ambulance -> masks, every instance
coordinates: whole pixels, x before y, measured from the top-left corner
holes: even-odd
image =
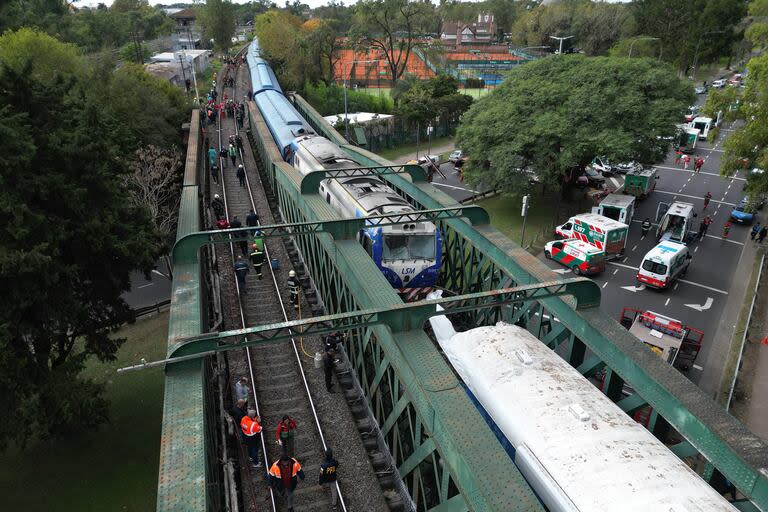
[[[544,252],[546,258],[555,260],[570,268],[577,274],[597,274],[604,271],[606,265],[603,251],[578,239],[568,239],[564,240],[558,240],[549,242],[545,245]]]
[[[625,224],[595,213],[586,213],[572,217],[565,223],[555,228],[555,236],[566,239],[578,239],[604,252],[606,258],[616,257],[624,253],[629,227]]]
[[[610,193],[602,200],[598,206],[592,208],[592,212],[628,225],[632,220],[634,212],[635,202],[635,197],[629,195]]]
[[[678,278],[684,275],[687,271],[692,257],[687,246],[681,243],[669,241],[663,241],[648,252],[644,257],[637,274],[637,280],[641,283],[656,288],[663,289],[668,287]]]

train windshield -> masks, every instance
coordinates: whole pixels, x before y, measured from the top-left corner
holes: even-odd
[[[434,235],[385,235],[382,254],[382,260],[388,261],[395,260],[420,259],[426,259],[430,260],[435,258],[435,239]]]

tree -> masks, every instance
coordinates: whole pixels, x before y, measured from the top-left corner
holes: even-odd
[[[5,52],[0,50],[0,131],[9,147],[0,158],[0,220],[6,228],[0,240],[0,284],[3,288],[4,304],[0,316],[0,448],[13,441],[23,444],[28,438],[60,435],[71,429],[95,426],[106,419],[107,405],[101,395],[101,387],[80,374],[89,356],[110,361],[123,341],[110,336],[121,324],[132,319],[132,312],[120,295],[129,288],[131,270],[151,267],[157,255],[157,238],[145,210],[130,206],[121,179],[126,165],[107,127],[106,113],[97,99],[99,77],[69,75],[54,71],[41,78],[32,72],[39,54],[35,51],[12,67],[3,62]],[[0,45],[12,38],[14,33],[6,33]]]
[[[381,52],[389,68],[391,80],[394,85],[405,71],[413,49],[420,44],[419,37],[429,21],[427,14],[433,7],[429,2],[406,0],[360,0],[356,5],[353,25],[350,31],[350,38],[356,47],[363,49],[372,48]]]
[[[317,66],[324,81],[329,84],[334,80],[336,64],[340,58],[339,52],[343,46],[342,39],[338,37],[340,23],[334,19],[327,19],[313,18],[302,25],[303,32],[302,37],[311,55],[311,59]]]
[[[298,17],[286,11],[280,10],[271,10],[256,17],[255,22],[255,32],[258,37],[263,57],[269,61],[283,89],[290,90],[297,90],[301,88],[305,81],[308,60],[300,31],[303,21]]]
[[[604,57],[589,58],[578,55],[553,57],[532,62],[514,69],[500,87],[473,105],[463,117],[457,135],[457,145],[470,155],[464,173],[468,180],[509,189],[524,183],[524,169],[533,168],[550,188],[558,189],[571,170],[583,168],[596,155],[604,155],[616,161],[635,160],[649,163],[658,149],[659,141],[676,133],[676,124],[693,100],[693,91],[689,84],[681,82],[671,70],[650,59],[616,59]]]
[[[226,52],[231,46],[231,40],[235,33],[235,9],[232,3],[226,0],[206,0],[206,4],[197,10],[199,20],[204,29],[204,33],[206,37],[214,40],[214,46],[218,51]]]
[[[114,0],[110,9],[121,12],[138,11],[149,7],[149,2],[146,0]]]
[[[131,203],[135,208],[147,211],[155,226],[156,230],[164,241],[167,248],[171,248],[175,235],[181,194],[182,168],[180,152],[175,148],[165,149],[150,145],[135,150],[136,157],[129,165],[130,172],[123,176]]]
[[[759,168],[764,170],[768,169],[768,54],[763,54],[751,59],[748,64],[748,79],[739,111],[739,116],[745,120],[744,126],[738,129],[727,138],[723,145],[724,153],[721,165],[721,174],[731,176],[738,170],[744,168]],[[768,177],[765,172],[761,173],[749,173],[747,177],[747,189],[752,194],[763,194],[768,193]]]

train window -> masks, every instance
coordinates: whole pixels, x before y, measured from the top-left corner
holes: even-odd
[[[331,202],[331,198],[330,193],[327,193],[326,196],[326,200],[329,205]]]
[[[435,248],[435,239],[434,235],[417,235],[384,235],[383,240],[382,260],[424,259],[434,259],[436,251]]]

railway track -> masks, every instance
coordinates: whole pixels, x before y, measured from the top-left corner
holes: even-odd
[[[243,463],[241,481],[246,510],[285,510],[283,500],[264,484],[267,470],[280,455],[280,447],[276,444],[275,431],[278,422],[285,413],[294,418],[298,425],[293,456],[300,462],[307,478],[299,484],[294,494],[296,511],[330,510],[330,497],[325,489],[318,485],[316,480],[326,443],[306,376],[304,364],[311,361],[298,339],[283,344],[248,348],[243,351],[245,357],[230,358],[231,384],[241,375],[249,375],[254,397],[252,406],[260,417],[263,430],[261,436],[263,467],[255,468]],[[263,278],[259,281],[252,270],[247,277],[245,290],[240,290],[233,269],[236,256],[243,253],[236,242],[216,247],[220,274],[226,290],[234,295],[224,302],[229,305],[223,316],[238,324],[232,327],[270,323],[292,319],[292,307],[289,302],[286,281],[290,265],[290,260],[281,239],[267,239],[265,243],[266,262],[263,268]],[[231,222],[236,216],[245,226],[245,217],[252,208],[258,215],[261,223],[272,224],[274,219],[252,158],[239,151],[236,164],[219,158],[220,184],[211,183],[211,194],[218,193],[223,198],[227,218]],[[218,143],[217,149],[227,144],[229,136],[239,134],[235,119],[219,117],[216,132],[209,130],[209,137]],[[236,176],[237,165],[242,163],[246,170],[246,184],[241,187]],[[339,487],[338,509],[346,512],[347,506]],[[237,99],[237,78],[233,89],[221,87],[221,91],[230,90],[232,99]],[[273,269],[269,263],[273,258],[280,262],[280,269]],[[245,153],[251,150],[244,144]]]

